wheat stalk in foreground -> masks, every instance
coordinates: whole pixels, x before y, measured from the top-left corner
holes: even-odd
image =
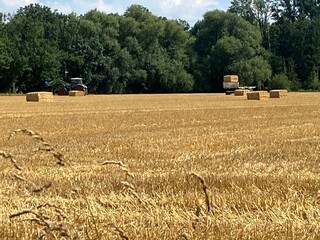
[[[17,129],[13,131],[12,131],[9,136],[8,139],[9,140],[18,133],[21,132],[38,140],[42,142],[45,142],[43,138],[40,134],[37,133],[32,130],[28,129]]]
[[[208,188],[206,184],[204,179],[199,175],[195,173],[191,172],[193,173],[190,173],[189,175],[194,177],[199,180],[202,186],[203,191],[205,195],[205,200],[207,208],[207,211],[210,212],[211,210],[210,204],[210,200],[208,190]]]
[[[54,205],[47,203],[45,203],[45,204],[37,206],[36,209],[27,209],[10,215],[9,218],[11,219],[19,217],[25,215],[32,215],[32,217],[26,218],[20,221],[26,221],[33,222],[42,227],[43,227],[40,232],[39,235],[38,239],[40,240],[45,239],[46,236],[51,236],[55,238],[56,240],[56,237],[53,232],[59,232],[61,236],[71,238],[69,234],[68,233],[67,229],[63,228],[63,226],[61,222],[55,222],[51,221],[51,219],[44,215],[43,214],[40,210],[44,208],[53,208],[55,211],[59,219],[63,219],[67,218],[65,214],[63,213],[62,209]]]
[[[105,161],[100,165],[116,165],[120,167],[120,169],[126,173],[126,176],[128,176],[132,178],[134,178],[134,174],[129,171],[129,170],[123,162],[121,161],[105,160],[107,161]]]
[[[41,142],[42,146],[34,150],[33,152],[44,151],[51,152],[54,157],[54,158],[58,160],[57,163],[58,165],[65,166],[65,161],[63,156],[64,155],[54,149],[49,143],[45,141],[43,137],[39,134],[29,129],[17,129],[13,131],[12,131],[8,138],[8,140],[11,140],[17,133],[21,132],[31,137],[36,139]]]
[[[0,156],[1,156],[6,159],[9,159],[10,161],[14,166],[17,170],[21,171],[22,169],[18,164],[17,162],[12,155],[12,154],[5,152],[0,150]]]
[[[121,161],[113,161],[108,160],[104,161],[101,165],[117,165],[123,167],[125,167],[124,163]]]
[[[50,182],[47,183],[42,186],[37,188],[32,191],[34,193],[38,193],[44,191],[46,189],[50,188],[52,185],[52,183]]]
[[[114,223],[110,223],[110,224],[107,225],[111,227],[119,234],[119,236],[122,238],[120,239],[129,240],[129,236],[128,238],[125,233],[121,228],[117,227]]]

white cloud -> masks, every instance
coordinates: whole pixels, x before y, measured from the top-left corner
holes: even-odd
[[[23,7],[32,3],[36,3],[39,1],[35,0],[1,0],[0,2],[2,7],[3,4],[4,8],[16,8]]]
[[[58,12],[65,13],[71,13],[72,11],[72,6],[71,8],[70,4],[66,3],[60,3],[56,1],[54,2],[48,1],[46,1],[40,4],[50,7],[53,10],[57,10]]]
[[[165,0],[160,2],[159,3],[160,15],[162,15],[166,16],[170,18],[178,18],[184,20],[185,20],[191,24],[193,24],[198,20],[200,20],[205,12],[219,8],[219,2],[215,0]]]
[[[112,11],[112,7],[111,5],[107,5],[103,0],[99,0],[95,2],[92,2],[93,6],[94,6],[98,9],[105,12],[110,12]]]
[[[108,4],[106,0],[96,0],[92,1],[84,0],[72,0],[72,3],[69,4],[73,6],[72,7],[73,11],[78,13],[81,14],[88,12],[88,11],[93,9],[97,9],[100,11],[102,11],[108,13],[113,13],[118,11],[118,10],[113,3]]]
[[[86,11],[83,12],[86,12],[90,10],[95,9],[95,8],[101,11],[108,12],[109,12],[112,10],[112,6],[105,3],[105,1],[101,0],[90,1],[84,0],[73,0],[74,7],[79,9],[82,8]]]
[[[180,19],[185,20],[192,25],[198,20],[202,19],[202,15],[209,10],[220,9],[226,10],[231,0],[159,0],[121,0],[123,1],[115,0],[39,0],[0,0],[0,11],[10,12],[15,11],[19,8],[32,3],[37,3],[48,6],[52,9],[56,9],[60,12],[65,13],[75,12],[79,14],[83,14],[95,8],[106,13],[116,13],[123,14],[128,7],[133,4],[139,4],[149,9],[153,14],[173,19]]]

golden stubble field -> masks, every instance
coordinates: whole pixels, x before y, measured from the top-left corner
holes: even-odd
[[[53,103],[38,103],[26,102],[24,96],[0,96],[0,164],[1,168],[0,195],[0,239],[201,239],[320,239],[320,168],[319,164],[320,142],[320,93],[290,93],[287,98],[264,101],[248,101],[244,98],[219,94],[147,95],[92,95],[76,98],[55,96]]]

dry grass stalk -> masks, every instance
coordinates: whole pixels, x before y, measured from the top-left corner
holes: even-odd
[[[54,208],[58,214],[59,220],[61,217],[65,218],[65,216],[62,212],[62,209],[54,205],[48,204],[47,203],[43,205],[39,205],[36,209],[36,210],[29,209],[18,212],[10,215],[9,218],[11,219],[25,215],[33,215],[33,217],[23,219],[20,221],[25,221],[34,222],[40,226],[43,227],[40,232],[38,240],[39,239],[45,239],[46,236],[51,236],[55,238],[57,237],[52,233],[55,232],[59,232],[61,236],[70,237],[67,230],[63,227],[62,223],[56,222],[52,222],[50,218],[46,216],[45,217],[41,211],[40,213],[40,209],[47,207],[52,208]]]
[[[108,164],[113,165],[117,165],[123,167],[124,167],[126,166],[122,163],[124,162],[118,161],[110,161],[108,160],[104,162],[103,161],[102,165],[110,165]]]
[[[121,184],[130,189],[134,190],[135,188],[133,185],[125,181],[121,181]]]
[[[129,240],[129,236],[128,238],[127,236],[123,230],[115,225],[114,223],[110,223],[110,224],[107,225],[111,227],[119,234],[119,236],[122,238],[120,239]]]
[[[150,202],[147,202],[143,201],[135,190],[131,188],[128,188],[128,192],[132,194],[138,201],[141,206],[147,211],[150,211],[150,206],[154,207],[152,208],[157,208],[157,206],[153,203],[149,201]]]
[[[201,220],[201,217],[204,216],[201,202],[199,201],[197,204],[197,206],[195,214],[196,218],[195,219],[192,223],[192,228],[195,230]]]
[[[45,152],[50,152],[57,161],[56,163],[59,165],[64,166],[65,166],[65,160],[63,154],[53,149],[55,148],[51,147],[53,146],[47,145],[46,146],[35,149],[33,151],[34,154],[38,152],[44,151]],[[47,142],[46,144],[48,144]]]
[[[19,175],[15,174],[13,176],[19,180],[22,181],[26,181],[26,179]]]
[[[36,139],[41,141],[44,142],[44,141],[43,137],[39,134],[33,131],[34,130],[26,129],[17,129],[13,131],[12,131],[8,138],[9,141],[14,135],[15,135],[20,132],[21,132]]]
[[[37,209],[48,208],[53,208],[57,214],[57,216],[61,219],[67,219],[67,217],[64,213],[62,209],[63,208],[57,207],[59,206],[52,204],[47,203],[37,206]]]
[[[101,198],[96,198],[96,201],[102,206],[106,208],[114,208],[114,205],[109,202],[105,202],[100,199]]]
[[[55,151],[51,151],[54,157],[58,160],[57,163],[58,165],[65,166],[64,160],[65,162],[63,155],[59,152]]]
[[[209,212],[211,211],[210,202],[209,194],[208,192],[208,188],[206,184],[204,179],[199,175],[195,173],[191,172],[193,173],[188,174],[191,176],[195,176],[194,177],[199,180],[202,186],[203,191],[205,195],[205,200],[208,213]]]
[[[24,215],[29,214],[33,214],[36,218],[39,224],[39,225],[48,227],[51,225],[47,222],[46,217],[43,217],[42,214],[39,213],[34,211],[35,210],[31,210],[27,209],[28,210],[23,210],[19,212],[12,214],[9,216],[10,219],[18,217]]]
[[[120,169],[126,173],[126,176],[133,178],[134,178],[134,174],[130,172],[128,168],[126,166],[122,161],[114,161],[106,160],[108,161],[104,161],[101,165],[116,165],[120,167]]]
[[[187,234],[185,233],[181,234],[175,239],[179,240],[183,240],[181,239],[185,240],[189,240],[189,238]]]
[[[36,139],[41,142],[41,146],[33,151],[33,153],[39,152],[42,151],[46,151],[52,153],[53,157],[58,160],[57,163],[58,165],[65,166],[65,161],[63,156],[64,155],[54,149],[49,143],[45,141],[43,137],[39,134],[29,129],[18,129],[13,131],[12,131],[8,138],[8,140],[12,139],[13,136],[20,132],[21,132],[27,135],[27,136],[31,136],[31,137]]]
[[[14,166],[17,170],[21,171],[22,169],[18,164],[17,162],[12,155],[12,154],[4,152],[5,151],[0,151],[0,156],[1,156],[6,159],[9,159],[10,161]]]
[[[29,180],[25,178],[20,175],[16,174],[13,174],[14,177],[18,180],[24,182],[26,182],[32,185],[32,187],[36,187],[36,184],[32,181]],[[45,184],[45,185],[39,188],[35,188],[35,189],[31,191],[34,193],[38,193],[44,190],[45,189],[50,187],[51,185],[50,186],[47,184]]]
[[[46,189],[50,188],[52,185],[52,183],[50,182],[48,183],[47,183],[44,185],[40,187],[35,189],[31,192],[36,193],[37,193],[41,192]]]
[[[39,193],[45,190],[46,189],[50,188],[53,185],[51,184],[53,183],[49,182],[40,187],[38,187],[31,191],[34,193]],[[36,187],[36,184],[32,181],[29,180],[25,178],[20,175],[16,174],[13,174],[13,175],[16,179],[20,181],[29,183],[30,184],[34,187]]]
[[[135,197],[136,197],[140,204],[146,208],[145,205],[145,204],[134,189],[130,188],[127,190]]]
[[[134,174],[129,171],[130,170],[125,167],[120,167],[122,171],[123,170],[126,174],[126,176],[133,178],[134,178]]]
[[[93,223],[93,227],[92,227],[91,222],[90,220],[89,223],[91,225],[90,228],[92,228],[95,230],[96,237],[99,239],[101,238],[97,224],[97,222],[93,212],[90,204],[86,195],[87,194],[83,194],[82,196],[84,199],[87,206],[87,210],[88,209]]]

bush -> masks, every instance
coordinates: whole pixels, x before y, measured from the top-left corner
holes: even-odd
[[[312,71],[310,78],[309,83],[308,89],[315,91],[319,91],[320,89],[320,83],[315,71]]]
[[[290,81],[286,75],[287,74],[281,73],[279,74],[277,74],[274,76],[273,77],[269,83],[269,89],[284,89],[291,90],[292,85]]]

